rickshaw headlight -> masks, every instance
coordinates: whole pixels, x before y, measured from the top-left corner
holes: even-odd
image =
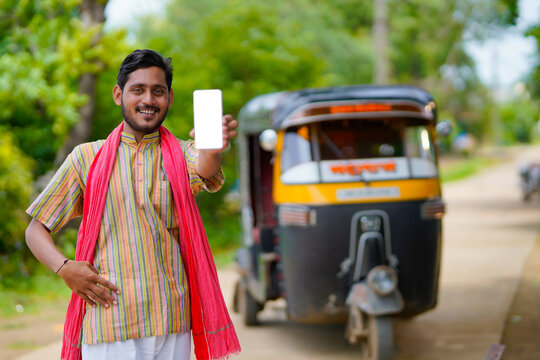
[[[268,152],[272,151],[274,150],[277,143],[277,133],[272,129],[265,129],[259,136],[259,142],[262,149]]]
[[[375,232],[379,232],[381,228],[382,221],[380,217],[375,215],[365,215],[360,218],[360,225],[363,233],[364,232],[369,232],[371,231]]]
[[[384,296],[388,295],[396,289],[398,281],[397,275],[394,269],[388,266],[384,265],[380,265],[375,267],[368,273],[367,280],[368,285],[377,295]]]

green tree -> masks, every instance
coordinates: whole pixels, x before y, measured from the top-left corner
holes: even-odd
[[[526,36],[532,36],[536,41],[536,46],[537,52],[535,56],[535,65],[529,75],[527,82],[527,86],[530,92],[532,97],[538,101],[540,98],[540,23],[530,27],[525,33]]]
[[[123,45],[123,32],[108,33],[104,36],[98,36],[102,30],[102,23],[87,24],[80,18],[86,4],[93,3],[97,4],[102,8],[107,2],[102,0],[51,0],[47,1],[29,0],[7,0],[0,3],[0,123],[8,130],[13,132],[21,149],[28,155],[37,161],[37,174],[43,174],[52,167],[57,151],[64,142],[68,133],[81,119],[80,109],[90,100],[89,93],[79,92],[79,80],[86,74],[97,74],[118,63],[120,54],[116,50]]]
[[[478,79],[474,63],[465,48],[466,42],[474,39],[478,41],[494,37],[506,27],[514,25],[518,14],[517,0],[471,0],[451,1],[437,0],[429,1],[421,0],[403,1],[391,0],[390,5],[392,9],[390,16],[391,57],[396,81],[400,83],[411,83],[419,85],[433,92],[438,100],[440,108],[445,109],[447,115],[478,139],[483,140],[489,131],[492,103],[487,89]]]
[[[3,206],[0,211],[3,221],[0,225],[0,250],[2,273],[12,276],[26,274],[35,262],[24,244],[24,228],[28,221],[24,211],[29,204],[35,179],[51,170],[58,152],[75,125],[91,120],[92,116],[88,116],[88,104],[93,102],[95,83],[103,71],[117,65],[122,56],[119,52],[124,43],[124,31],[118,31],[102,34],[104,0],[6,0],[0,2],[0,127],[3,133],[3,139],[0,143],[0,194]],[[71,132],[70,139],[78,136],[78,143],[87,140],[88,134],[80,136]]]
[[[434,94],[445,116],[453,119],[481,140],[489,128],[489,120],[491,104],[488,91],[477,77],[474,63],[467,53],[465,43],[473,39],[481,40],[495,37],[508,26],[514,25],[518,14],[517,0],[462,0],[456,1],[434,0],[387,0],[388,26],[387,30],[389,41],[387,52],[390,58],[390,82],[414,84],[425,88]],[[341,12],[348,30],[351,34],[361,37],[368,35],[373,23],[373,1],[359,2],[352,0],[337,0],[332,2],[334,8]]]
[[[533,129],[537,122],[540,114],[538,107],[538,103],[530,100],[527,96],[520,96],[507,102],[501,106],[501,120],[503,128],[503,139],[505,143],[510,144],[515,142],[528,143],[532,140]]]

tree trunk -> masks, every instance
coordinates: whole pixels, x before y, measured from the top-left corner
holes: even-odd
[[[88,99],[87,103],[79,108],[80,117],[80,121],[73,126],[63,144],[57,153],[55,163],[59,166],[75,146],[88,140],[90,135],[95,111],[96,91],[98,75],[94,73],[83,73],[79,79],[78,86],[78,90],[79,94],[85,95]],[[82,0],[80,7],[82,20],[86,29],[100,24],[105,21],[104,9],[108,1],[92,0]],[[101,33],[97,33],[91,42],[91,46],[95,46],[101,39]]]
[[[375,48],[375,68],[373,80],[375,84],[388,84],[389,80],[389,64],[387,46],[388,48],[387,39],[387,27],[388,29],[387,21],[386,0],[375,0],[375,6],[373,32],[373,36]]]

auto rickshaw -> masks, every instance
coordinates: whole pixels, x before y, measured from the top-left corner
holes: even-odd
[[[441,253],[441,221],[444,211],[439,178],[436,141],[437,110],[432,96],[420,87],[358,85],[271,93],[253,98],[240,110],[238,148],[244,246],[237,252],[237,264],[241,275],[235,289],[234,309],[240,312],[245,325],[257,325],[257,314],[269,300],[285,298],[288,318],[305,323],[345,322],[345,338],[351,343],[362,343],[364,359],[391,360],[393,347],[392,316],[410,317],[436,307]]]

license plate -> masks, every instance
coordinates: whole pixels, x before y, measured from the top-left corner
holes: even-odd
[[[337,190],[337,198],[339,201],[352,200],[370,199],[377,198],[400,198],[400,191],[399,187],[366,187],[364,188],[340,189]]]

